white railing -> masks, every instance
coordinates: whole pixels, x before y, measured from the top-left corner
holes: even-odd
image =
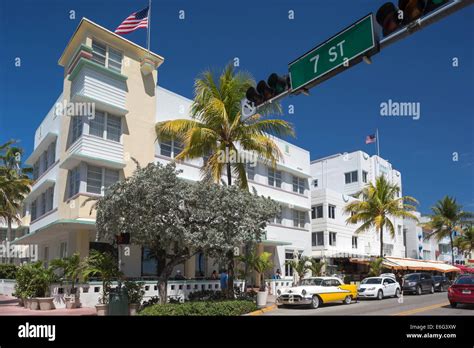
[[[187,300],[190,293],[204,290],[221,291],[220,280],[184,280],[180,281],[172,280],[168,282],[168,298],[182,301]],[[82,307],[89,307],[93,308],[97,303],[102,293],[102,283],[97,281],[92,281],[88,283],[76,285]],[[67,285],[53,284],[50,288],[51,297],[54,297],[54,303],[56,308],[65,308],[65,296],[71,286]],[[143,282],[145,292],[143,302],[147,301],[153,297],[159,296],[158,290],[157,281],[136,281]],[[11,296],[14,291],[15,280],[2,280],[0,282],[0,294]],[[243,292],[245,289],[245,282],[241,280],[234,280],[234,286],[239,288]],[[116,287],[118,283],[114,282],[112,288]]]
[[[277,295],[277,291],[282,288],[291,287],[293,283],[293,279],[267,279],[266,281],[268,286],[270,290],[270,294],[275,295]]]

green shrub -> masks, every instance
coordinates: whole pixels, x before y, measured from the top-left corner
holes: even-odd
[[[251,301],[231,300],[229,301],[221,301],[215,302],[205,301],[187,302],[179,304],[158,304],[150,306],[142,310],[138,315],[147,316],[238,316],[257,310],[256,303]]]
[[[13,264],[0,264],[0,279],[15,279],[18,268],[19,267]]]
[[[199,291],[195,291],[189,294],[188,297],[188,301],[215,301],[224,300],[226,297],[225,293],[221,291],[205,290],[201,290]]]

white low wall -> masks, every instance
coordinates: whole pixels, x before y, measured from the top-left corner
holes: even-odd
[[[169,281],[168,286],[168,297],[182,301],[186,300],[189,294],[195,291],[209,290],[220,291],[221,289],[219,280],[185,280],[181,281]],[[82,307],[93,307],[97,304],[102,292],[102,282],[90,282],[83,284],[79,284],[76,286],[79,292],[79,296]],[[53,284],[50,289],[52,297],[54,297],[54,303],[56,308],[65,308],[65,302],[64,297],[67,292],[67,286],[57,284]],[[145,293],[143,302],[147,301],[151,298],[158,295],[157,281],[151,281],[143,281]],[[14,291],[15,280],[2,280],[0,282],[0,294],[11,296]],[[240,280],[235,280],[234,286],[239,287],[242,292],[245,288],[245,282]],[[114,282],[111,287],[116,287],[118,283]]]
[[[293,283],[293,279],[267,279],[266,281],[268,286],[270,290],[270,294],[275,295],[277,295],[277,291],[282,288],[291,287]]]

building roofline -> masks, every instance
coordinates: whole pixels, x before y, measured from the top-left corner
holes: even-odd
[[[107,34],[119,39],[123,41],[137,49],[157,59],[158,61],[157,67],[164,62],[164,57],[161,56],[151,51],[149,51],[141,46],[103,27],[85,17],[83,17],[73,33],[70,38],[58,61],[59,65],[63,66],[65,63],[63,60],[66,52],[71,44],[73,39],[80,29],[84,23],[86,23],[103,31]]]

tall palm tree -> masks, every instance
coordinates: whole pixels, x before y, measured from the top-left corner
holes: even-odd
[[[280,136],[294,136],[294,131],[291,125],[283,120],[271,118],[264,118],[260,113],[246,118],[242,116],[240,102],[244,97],[247,89],[255,83],[249,75],[241,72],[235,74],[233,66],[229,64],[218,77],[212,72],[208,70],[195,80],[194,89],[195,96],[191,109],[191,119],[181,119],[159,122],[156,126],[157,137],[161,139],[176,139],[183,142],[184,147],[181,153],[177,156],[175,160],[206,158],[202,171],[204,179],[220,182],[225,169],[227,173],[227,184],[232,185],[232,174],[238,178],[239,183],[242,188],[248,188],[246,173],[246,164],[239,161],[232,160],[232,157],[239,158],[239,150],[259,156],[262,160],[275,166],[276,162],[281,158],[281,153],[271,135]],[[265,113],[279,112],[280,108],[277,102],[266,108]]]
[[[310,259],[311,263],[308,267],[312,274],[312,276],[321,276],[322,270],[325,264],[325,262],[320,261],[316,261],[316,259]]]
[[[471,226],[466,227],[463,231],[461,235],[455,238],[453,243],[455,247],[464,252],[468,255],[471,255],[472,251],[474,248],[474,228],[471,224]]]
[[[13,239],[12,223],[16,223],[20,226],[21,222],[18,216],[22,208],[24,198],[30,191],[31,180],[28,175],[33,171],[29,168],[21,167],[21,160],[23,153],[23,149],[13,146],[17,141],[12,140],[0,146],[0,219],[5,221],[7,225],[7,236],[9,240]]]
[[[312,260],[311,258],[307,256],[302,256],[304,257],[301,257],[296,260],[287,260],[284,265],[288,265],[292,268],[293,272],[296,272],[300,281],[303,279],[307,271],[310,269]]]
[[[473,216],[471,213],[463,211],[461,205],[457,204],[456,199],[452,197],[446,196],[437,202],[434,207],[431,208],[433,213],[430,217],[430,221],[422,225],[432,230],[432,232],[428,234],[427,239],[435,237],[438,241],[448,236],[450,240],[452,264],[454,264],[454,255],[452,251],[454,246],[454,241],[453,234],[455,231],[461,233],[463,227],[469,223],[469,218]]]
[[[385,226],[393,238],[395,235],[395,228],[390,217],[419,220],[411,211],[415,210],[414,204],[419,204],[415,198],[408,196],[398,197],[400,190],[399,186],[391,183],[382,175],[376,179],[375,184],[370,183],[355,195],[358,197],[363,197],[363,200],[356,200],[346,205],[344,209],[345,214],[352,214],[346,219],[346,223],[356,224],[362,223],[355,232],[359,233],[367,231],[374,227],[379,232],[380,238],[380,257],[383,257],[383,233]]]

